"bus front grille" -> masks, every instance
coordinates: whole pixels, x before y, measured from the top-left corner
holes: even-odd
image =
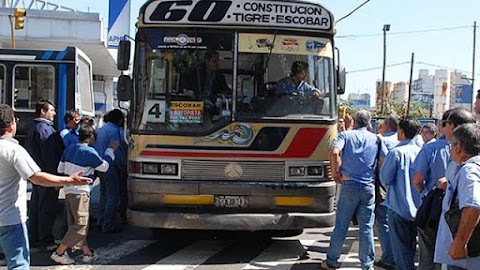
[[[218,161],[186,160],[184,160],[182,164],[182,179],[189,180],[225,180],[254,181],[284,181],[285,177],[285,164],[282,162],[250,162],[238,161],[234,162]],[[229,166],[241,167],[240,173],[237,173],[234,178],[230,177],[227,177],[226,167]]]

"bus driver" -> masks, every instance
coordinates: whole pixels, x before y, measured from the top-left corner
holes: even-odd
[[[320,90],[304,81],[308,73],[308,63],[301,61],[297,61],[292,64],[290,76],[284,78],[277,82],[275,86],[276,94],[281,96],[284,95],[289,95],[310,96],[314,98],[318,98],[322,96],[322,92]]]

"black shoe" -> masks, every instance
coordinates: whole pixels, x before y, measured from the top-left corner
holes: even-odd
[[[113,227],[113,228],[106,230],[102,230],[103,233],[117,233],[122,231],[123,230],[119,227]]]
[[[395,269],[395,265],[386,263],[384,262],[380,259],[380,260],[375,261],[374,264],[376,266],[386,269],[390,270],[391,269]]]

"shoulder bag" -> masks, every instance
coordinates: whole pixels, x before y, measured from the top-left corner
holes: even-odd
[[[458,193],[456,188],[452,197],[452,201],[449,210],[445,214],[445,220],[448,225],[453,237],[454,238],[458,230],[461,221],[462,209],[459,209],[459,204],[456,198]],[[470,257],[475,257],[480,256],[480,224],[477,225],[467,245],[468,255]]]
[[[425,230],[429,229],[430,230],[437,231],[440,218],[442,211],[442,203],[445,192],[442,190],[435,187],[433,190],[429,191],[423,199],[422,203],[418,209],[415,218],[415,223],[420,229]]]

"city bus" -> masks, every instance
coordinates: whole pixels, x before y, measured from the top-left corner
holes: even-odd
[[[140,10],[134,42],[133,79],[128,75],[120,75],[117,91],[120,100],[129,102],[128,124],[131,142],[128,171],[128,219],[131,224],[142,227],[174,229],[269,231],[296,232],[305,228],[333,226],[335,217],[334,202],[335,186],[329,167],[329,149],[336,135],[336,123],[338,116],[337,95],[343,93],[343,74],[337,67],[334,39],[334,20],[332,14],[320,4],[304,1],[239,0],[185,1],[152,0],[145,3]],[[302,62],[304,67],[303,82],[313,86],[320,95],[304,92],[284,94],[276,83],[283,79],[289,80],[291,68],[298,62]],[[120,70],[129,70],[131,41],[124,40],[120,44],[117,63]],[[216,85],[225,82],[227,87],[218,92],[209,80],[215,80]],[[216,69],[209,68],[213,54]]]
[[[56,107],[55,127],[61,131],[64,127],[63,117],[67,110],[76,110],[82,115],[95,116],[92,68],[92,62],[84,52],[75,47],[68,47],[64,50],[34,50],[12,49],[0,49],[0,103],[5,103],[11,105],[20,121],[18,125],[16,137],[22,143],[28,130],[36,116],[35,111],[37,101],[46,99],[52,101]]]

